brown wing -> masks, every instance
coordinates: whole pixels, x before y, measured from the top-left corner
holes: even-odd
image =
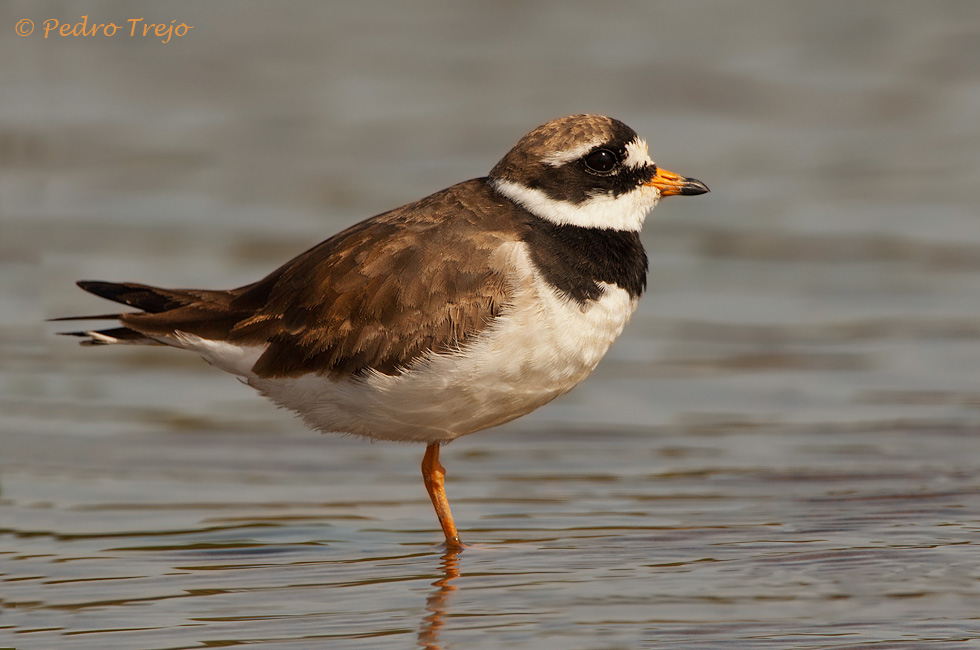
[[[511,289],[503,270],[494,266],[493,252],[502,244],[520,239],[519,224],[482,179],[476,179],[357,224],[295,258],[259,282],[205,301],[195,302],[157,313],[123,314],[122,324],[144,334],[164,335],[179,331],[240,344],[269,345],[252,370],[262,377],[290,377],[312,372],[346,376],[371,370],[394,375],[428,351],[447,352],[465,345],[495,319],[510,299]]]

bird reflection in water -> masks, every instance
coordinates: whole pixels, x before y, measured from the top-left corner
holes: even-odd
[[[440,567],[442,571],[442,576],[432,584],[433,588],[426,601],[426,608],[428,615],[423,618],[418,635],[418,646],[426,650],[442,650],[439,640],[439,634],[445,623],[449,595],[458,588],[450,583],[460,576],[458,555],[461,549],[450,547],[442,557]]]

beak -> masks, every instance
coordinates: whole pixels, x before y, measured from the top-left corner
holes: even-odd
[[[662,196],[681,195],[699,195],[709,192],[709,188],[703,183],[696,179],[681,176],[675,173],[658,168],[657,172],[654,175],[645,185],[657,188]]]

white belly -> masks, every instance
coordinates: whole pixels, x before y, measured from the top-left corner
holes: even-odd
[[[443,442],[512,420],[531,411],[561,395],[583,380],[595,367],[624,328],[637,304],[625,290],[606,284],[601,299],[581,305],[563,297],[541,279],[529,261],[524,244],[514,244],[506,254],[517,267],[515,302],[487,331],[459,353],[426,355],[397,377],[372,372],[347,382],[316,375],[292,378],[258,378],[248,370],[262,350],[257,348],[247,353],[216,349],[214,342],[184,341],[184,346],[198,351],[216,366],[244,377],[248,383],[278,404],[296,412],[312,427],[323,431],[348,433],[380,439],[428,442]]]

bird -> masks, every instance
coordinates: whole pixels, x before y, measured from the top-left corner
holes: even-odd
[[[171,289],[130,282],[78,281],[76,285],[89,293],[138,310],[92,316],[72,316],[55,320],[114,319],[114,327],[60,333],[84,338],[82,345],[135,344],[163,345],[194,352],[219,369],[236,376],[281,407],[294,411],[314,430],[426,445],[420,469],[449,550],[463,548],[445,490],[445,469],[439,461],[440,448],[459,437],[507,423],[566,393],[589,375],[626,326],[646,286],[648,259],[639,235],[648,212],[664,197],[708,193],[705,183],[661,169],[651,160],[645,140],[622,121],[600,115],[582,114],[551,120],[527,133],[484,177],[471,179],[353,225],[305,251],[256,282],[230,290]]]

